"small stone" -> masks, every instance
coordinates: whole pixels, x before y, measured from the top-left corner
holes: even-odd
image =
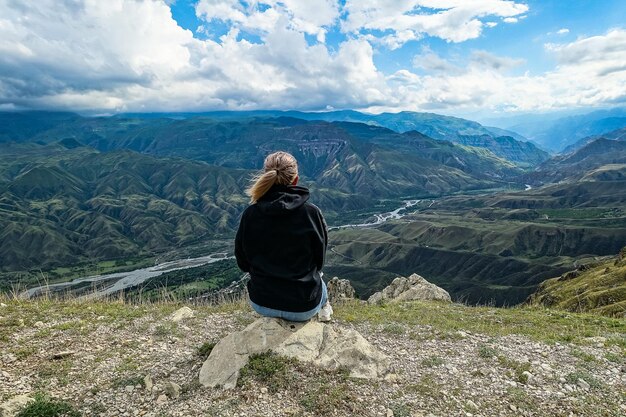
[[[526,378],[526,383],[530,383],[532,381],[533,377],[533,376],[529,371],[525,371],[521,374]]]
[[[130,393],[134,391],[134,386],[130,385],[129,385],[125,387],[125,391]]]
[[[156,400],[156,404],[163,404],[167,403],[168,400],[166,395],[165,394],[160,394]]]
[[[590,385],[584,380],[579,378],[577,381],[577,385],[583,389],[587,390],[590,389]]]
[[[262,394],[266,394],[268,392],[268,388],[264,387],[261,387],[260,391]]]
[[[386,412],[386,417],[394,417],[394,414],[392,410],[391,409],[387,409]]]
[[[179,397],[181,388],[178,384],[174,383],[175,382],[168,381],[165,385],[164,390],[167,395],[171,398],[175,399]]]
[[[515,405],[511,404],[510,403],[509,408],[513,411],[517,411],[517,407]]]
[[[37,328],[40,328],[44,326],[44,323],[42,321],[38,321],[34,323],[33,326]]]
[[[152,378],[150,375],[146,375],[143,380],[145,390],[149,392],[152,391],[153,385],[154,385],[153,382]]]
[[[466,406],[474,410],[478,410],[478,408],[479,408],[477,404],[471,400],[469,400],[466,402]]]
[[[76,353],[75,351],[71,350],[66,350],[68,351],[63,351],[55,353],[50,356],[50,359],[55,360],[63,359]]]
[[[7,307],[7,304],[3,303],[0,303],[0,307]]]

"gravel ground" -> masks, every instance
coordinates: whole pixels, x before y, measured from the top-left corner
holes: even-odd
[[[383,381],[353,380],[340,372],[330,373],[302,364],[290,364],[284,383],[276,386],[254,381],[230,391],[202,388],[196,380],[204,358],[198,351],[205,342],[215,342],[229,333],[243,328],[255,319],[250,311],[217,312],[197,308],[193,317],[174,324],[167,318],[174,308],[134,307],[124,306],[124,316],[104,315],[85,304],[77,314],[52,314],[49,309],[23,309],[11,304],[0,309],[0,404],[18,395],[42,392],[69,402],[86,416],[312,416],[317,415],[362,416],[626,416],[626,364],[621,346],[606,343],[603,337],[588,338],[584,344],[557,343],[547,344],[516,335],[496,337],[461,331],[444,332],[430,326],[393,323],[381,325],[334,322],[333,326],[354,328],[391,358],[393,376]]]

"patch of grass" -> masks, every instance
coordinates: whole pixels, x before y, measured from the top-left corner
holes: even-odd
[[[157,337],[163,338],[171,336],[178,336],[179,332],[177,324],[172,322],[168,322],[157,325],[155,328],[153,335]]]
[[[616,354],[611,352],[607,352],[604,356],[606,357],[604,358],[610,362],[617,363],[619,363],[617,364],[624,362],[624,356]]]
[[[426,367],[432,367],[441,365],[445,363],[444,359],[440,357],[432,355],[422,360],[421,364]]]
[[[34,396],[34,401],[27,405],[17,413],[16,417],[81,417],[81,414],[68,402],[61,400],[53,399],[44,394],[39,393]]]
[[[510,376],[515,378],[519,382],[525,384],[528,382],[528,375],[523,372],[529,372],[531,368],[531,364],[528,362],[521,362],[508,358],[503,355],[498,355],[498,360],[501,366],[508,368],[511,372]]]
[[[205,342],[200,346],[196,349],[196,354],[202,358],[204,359],[208,357],[211,353],[216,344],[217,343],[210,341],[212,342]]]
[[[405,328],[401,325],[397,323],[388,323],[390,324],[385,324],[382,329],[383,332],[388,334],[395,335],[403,335],[405,332]]]
[[[559,342],[586,343],[584,339],[591,336],[607,336],[607,344],[615,344],[626,348],[626,337],[616,337],[615,335],[626,334],[626,320],[587,313],[574,313],[548,309],[541,307],[521,307],[505,308],[479,307],[428,301],[417,301],[376,306],[365,303],[353,302],[338,306],[335,310],[335,318],[352,323],[366,322],[376,325],[395,323],[412,326],[418,325],[431,326],[441,332],[453,332],[461,330],[498,337],[514,334],[524,335],[534,340],[549,343]]]
[[[243,386],[254,381],[266,385],[271,392],[276,392],[281,389],[286,389],[289,385],[290,379],[288,374],[288,370],[295,361],[292,359],[282,357],[270,351],[262,353],[250,355],[248,362],[240,371],[240,375],[236,385]]]
[[[497,356],[498,352],[495,348],[485,345],[481,344],[478,348],[478,356],[484,359],[488,359]]]
[[[434,379],[432,375],[424,375],[418,383],[409,384],[405,387],[405,391],[410,394],[415,394],[421,397],[439,399],[443,399],[442,389],[441,385],[437,383]]]
[[[123,388],[127,386],[132,386],[134,387],[138,385],[144,387],[144,381],[143,377],[139,376],[133,376],[129,377],[119,377],[114,379],[111,384],[112,388]]]
[[[596,362],[597,360],[595,356],[576,348],[575,348],[571,350],[570,354],[584,362],[589,363]]]
[[[570,373],[565,376],[566,381],[571,384],[577,384],[578,380],[581,379],[585,381],[591,388],[598,389],[603,387],[603,384],[585,370],[577,370]]]
[[[412,412],[413,406],[412,408],[409,404],[401,403],[399,404],[395,404],[390,407],[393,413],[393,417],[410,417],[412,416]]]
[[[315,383],[307,388],[300,401],[300,405],[308,412],[318,416],[333,415],[341,411],[351,413],[348,415],[359,415],[357,407],[358,405],[354,395],[345,381],[334,383],[327,380],[323,380]]]

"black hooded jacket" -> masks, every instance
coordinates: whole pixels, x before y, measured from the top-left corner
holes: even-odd
[[[239,268],[250,273],[251,278],[248,284],[249,298],[258,305],[283,311],[298,312],[308,311],[316,307],[321,301],[322,292],[320,272],[324,264],[327,244],[327,227],[320,210],[314,205],[308,202],[309,192],[306,187],[295,186],[273,185],[267,193],[254,204],[250,205],[243,213],[235,241],[235,254]]]

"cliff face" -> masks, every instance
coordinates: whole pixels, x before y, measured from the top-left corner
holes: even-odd
[[[245,304],[226,304],[215,307],[195,306],[182,318],[172,314],[181,304],[167,303],[132,305],[116,302],[41,301],[34,303],[3,299],[0,308],[0,410],[8,403],[41,394],[36,404],[61,403],[83,416],[240,416],[244,415],[285,416],[425,416],[478,415],[565,416],[569,415],[618,416],[626,410],[623,393],[626,388],[626,366],[623,337],[626,332],[626,320],[531,308],[506,309],[469,307],[453,303],[421,302],[374,305],[352,302],[335,307],[335,321],[330,324],[339,333],[353,328],[390,359],[390,376],[383,380],[355,380],[342,371],[324,371],[312,365],[275,355],[255,355],[243,369],[236,390],[206,389],[197,382],[200,368],[216,342],[250,324],[255,318]]]

